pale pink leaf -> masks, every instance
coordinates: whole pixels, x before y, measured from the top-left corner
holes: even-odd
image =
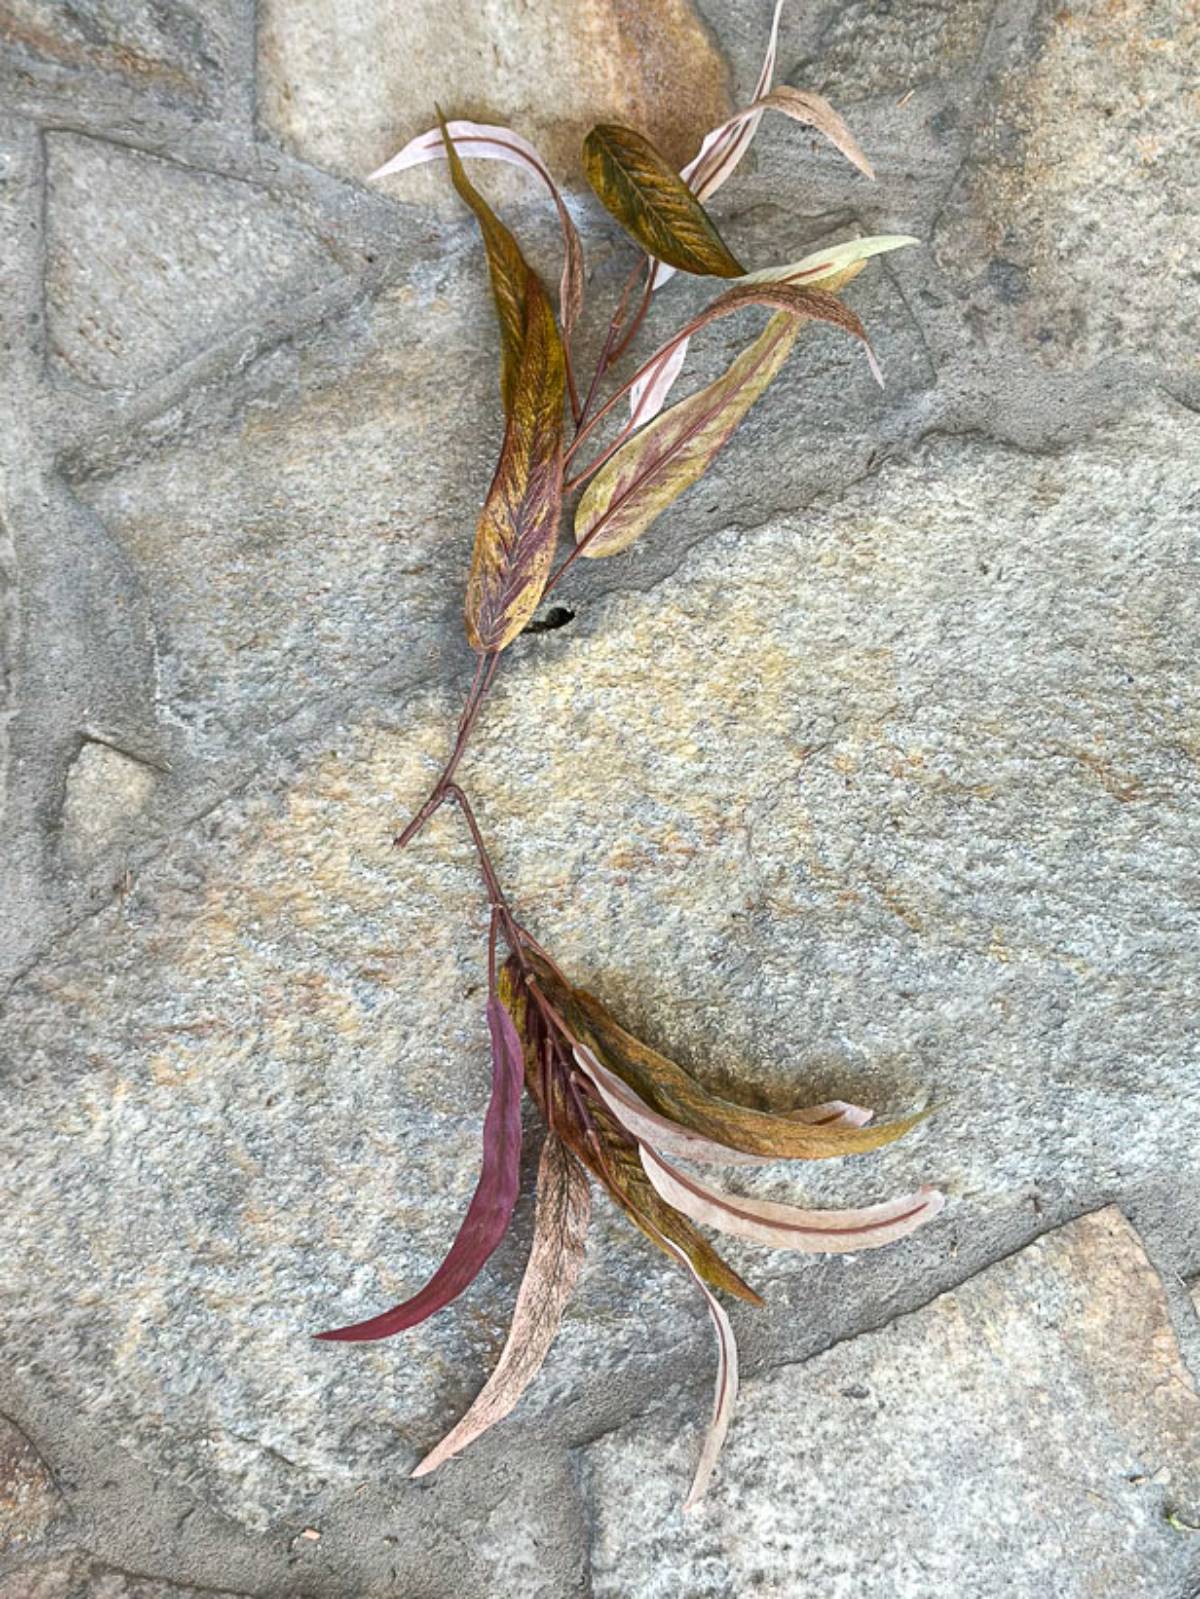
[[[663,1246],[677,1256],[694,1278],[703,1294],[716,1334],[718,1349],[718,1363],[711,1420],[703,1443],[699,1460],[683,1507],[686,1512],[695,1509],[705,1494],[726,1436],[738,1394],[739,1378],[737,1344],[729,1318],[720,1303],[697,1273],[684,1253],[664,1237]]]
[[[576,1062],[592,1083],[607,1109],[635,1139],[682,1158],[706,1164],[755,1166],[773,1164],[774,1157],[756,1155],[735,1149],[691,1131],[653,1109],[626,1083],[600,1061],[593,1051],[578,1045],[574,1052]],[[839,1100],[788,1113],[792,1119],[816,1125],[863,1126],[870,1118],[872,1113]]]
[[[462,1419],[410,1474],[415,1478],[426,1475],[466,1447],[509,1414],[540,1369],[558,1331],[562,1314],[584,1259],[585,1237],[590,1213],[590,1192],[586,1174],[555,1133],[549,1132],[543,1145],[537,1181],[537,1197],[532,1248],[517,1299],[509,1334],[494,1371]]]
[[[908,1235],[943,1209],[944,1195],[928,1186],[913,1194],[864,1208],[841,1210],[812,1210],[730,1194],[669,1165],[653,1148],[641,1145],[641,1161],[651,1183],[664,1200],[692,1220],[728,1233],[776,1248],[809,1253],[850,1253],[887,1244]]]
[[[530,142],[506,127],[459,119],[448,123],[448,131],[460,155],[467,158],[499,161],[531,172],[546,186],[558,213],[564,246],[564,262],[560,290],[560,317],[565,338],[569,336],[582,304],[583,292],[583,253],[578,233],[563,199],[538,151]],[[436,127],[415,137],[399,152],[369,176],[369,182],[446,156],[440,128]]]

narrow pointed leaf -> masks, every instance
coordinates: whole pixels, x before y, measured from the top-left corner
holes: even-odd
[[[483,1162],[478,1184],[459,1232],[442,1264],[419,1293],[390,1310],[360,1323],[315,1335],[331,1341],[365,1341],[383,1338],[419,1324],[458,1297],[473,1281],[506,1232],[517,1197],[521,1140],[520,1100],[523,1069],[521,1042],[509,1014],[494,995],[488,1002],[487,1013],[492,1045],[492,1089],[483,1129]]]
[[[793,120],[813,128],[837,148],[842,155],[869,178],[874,179],[874,171],[846,123],[827,100],[817,94],[783,85],[773,89],[748,108],[751,114],[768,110],[779,111]]]
[[[578,1064],[592,1082],[608,1110],[626,1131],[638,1142],[694,1162],[731,1166],[753,1166],[773,1163],[774,1157],[750,1154],[698,1134],[654,1110],[620,1077],[601,1062],[594,1050],[580,1045],[574,1054]],[[810,1125],[861,1127],[869,1120],[871,1113],[843,1102],[830,1102],[821,1106],[785,1113],[785,1119],[800,1121]]]
[[[698,1223],[778,1249],[810,1253],[847,1253],[884,1245],[906,1236],[943,1209],[945,1196],[928,1186],[915,1193],[870,1207],[842,1210],[812,1210],[730,1194],[670,1165],[655,1150],[643,1145],[640,1156],[650,1181],[665,1201]]]
[[[719,378],[659,416],[629,439],[595,475],[575,512],[575,538],[589,558],[603,558],[628,548],[681,493],[698,481],[783,364],[805,319],[826,321],[860,338],[870,352],[860,320],[831,294],[788,284],[766,283],[732,287],[645,364],[643,372],[654,371],[676,345],[708,322],[751,305],[766,304],[780,312]]]
[[[528,274],[525,292],[525,319],[519,370],[500,458],[479,522],[467,585],[464,615],[468,640],[476,651],[502,651],[523,629],[534,613],[550,573],[561,512],[563,472],[562,451],[565,354],[548,300],[535,274]]]
[[[681,172],[699,198],[707,199],[730,177],[751,143],[763,113],[752,110],[718,126],[705,137],[697,154]],[[776,0],[767,49],[754,93],[753,102],[758,102],[770,91],[777,59],[778,29],[783,0]]]
[[[501,337],[500,387],[505,413],[511,417],[520,372],[527,317],[526,299],[531,281],[542,287],[525,260],[514,237],[468,178],[445,121],[439,110],[439,129],[454,188],[476,216],[483,238]]]
[[[820,288],[829,293],[837,293],[860,272],[870,257],[920,242],[910,236],[872,236],[847,241],[794,262],[765,268],[748,274],[738,281],[740,286],[780,282]],[[660,412],[684,364],[690,340],[686,338],[667,349],[665,356],[651,358],[651,363],[630,389],[629,402],[632,425],[643,426]]]
[[[584,163],[589,182],[604,206],[651,256],[694,274],[736,278],[745,272],[723,241],[694,193],[649,141],[633,130],[615,125],[600,125],[592,129],[584,143]]]
[[[579,1164],[553,1132],[547,1134],[539,1165],[532,1249],[518,1295],[508,1337],[494,1371],[462,1419],[410,1474],[415,1478],[426,1475],[466,1447],[510,1413],[540,1369],[557,1334],[563,1312],[583,1263],[591,1200],[588,1180]]]
[[[506,127],[458,119],[446,123],[446,131],[457,153],[463,157],[499,161],[530,172],[546,187],[556,208],[563,237],[564,261],[560,290],[560,317],[565,337],[569,337],[583,301],[583,250],[577,231],[561,195],[538,151],[530,142]],[[435,160],[447,159],[447,146],[440,126],[416,136],[396,155],[370,175],[368,182]]]
[[[686,1512],[694,1509],[704,1497],[726,1437],[739,1390],[738,1350],[732,1326],[723,1307],[696,1273],[690,1262],[668,1243],[666,1247],[679,1257],[695,1277],[703,1295],[713,1324],[718,1346],[718,1366],[715,1384],[712,1415],[703,1443],[699,1460],[683,1507]]]

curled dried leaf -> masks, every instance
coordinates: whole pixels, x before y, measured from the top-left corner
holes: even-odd
[[[616,125],[599,125],[591,130],[584,142],[584,161],[588,179],[598,198],[615,218],[650,255],[692,274],[737,278],[745,271],[728,249],[694,193],[652,144],[636,131]]]
[[[712,1414],[702,1447],[700,1457],[683,1507],[685,1512],[694,1509],[706,1493],[729,1428],[739,1389],[738,1349],[732,1326],[722,1306],[697,1274],[689,1261],[667,1242],[664,1246],[677,1256],[696,1278],[711,1318],[718,1345],[718,1365],[715,1383]]]
[[[499,462],[479,521],[468,580],[464,615],[468,642],[481,653],[501,651],[521,632],[536,610],[551,569],[561,510],[563,473],[562,452],[565,355],[547,296],[535,274],[528,273],[524,292],[525,314],[519,367]]]
[[[944,1195],[930,1187],[877,1205],[845,1210],[812,1210],[728,1193],[670,1165],[657,1150],[643,1144],[641,1150],[642,1163],[655,1189],[670,1204],[696,1222],[775,1248],[808,1253],[845,1253],[885,1245],[909,1234],[944,1209]]]
[[[414,1469],[412,1477],[426,1476],[509,1414],[540,1369],[557,1334],[563,1312],[582,1266],[590,1209],[590,1193],[586,1174],[552,1130],[544,1142],[539,1166],[533,1241],[530,1256],[518,1295],[509,1334],[494,1371],[462,1419]]]

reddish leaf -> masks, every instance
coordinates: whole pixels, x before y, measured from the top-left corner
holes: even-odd
[[[483,1158],[480,1179],[462,1225],[444,1261],[426,1285],[414,1297],[366,1321],[316,1335],[319,1339],[333,1341],[367,1341],[383,1338],[419,1324],[454,1300],[471,1284],[507,1230],[517,1196],[521,1139],[520,1099],[523,1076],[522,1046],[513,1023],[499,999],[493,996],[488,1000],[487,1014],[492,1043],[492,1092],[483,1128]]]

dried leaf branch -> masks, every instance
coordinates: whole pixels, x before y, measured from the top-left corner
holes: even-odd
[[[582,244],[565,202],[536,148],[508,128],[442,117],[376,172],[376,178],[442,158],[482,235],[499,327],[503,446],[477,529],[466,585],[464,622],[476,669],[447,764],[423,805],[395,841],[404,847],[444,802],[456,804],[473,841],[491,914],[487,957],[492,1079],[479,1181],[453,1245],[425,1287],[393,1308],[319,1337],[341,1341],[375,1340],[414,1326],[450,1303],[473,1282],[508,1229],[517,1196],[523,1086],[545,1122],[532,1246],[507,1341],[495,1369],[462,1420],[415,1468],[417,1477],[433,1471],[510,1413],[547,1356],[582,1264],[592,1179],[671,1263],[696,1278],[718,1337],[718,1368],[713,1410],[686,1505],[700,1501],[715,1466],[738,1392],[737,1346],[718,1293],[762,1303],[701,1229],[804,1254],[848,1252],[898,1241],[938,1214],[944,1201],[934,1188],[846,1211],[815,1210],[726,1191],[679,1164],[748,1166],[862,1154],[888,1145],[922,1120],[921,1113],[877,1123],[869,1111],[841,1099],[775,1114],[731,1101],[627,1031],[601,1000],[571,982],[518,919],[506,899],[457,771],[505,653],[578,556],[604,557],[628,549],[710,466],[781,369],[803,327],[823,323],[860,341],[878,375],[862,323],[837,295],[875,256],[916,241],[896,235],[847,240],[790,263],[745,272],[703,205],[732,176],[768,110],[816,129],[868,177],[872,170],[846,124],[821,96],[774,84],[780,0],[754,95],[746,108],[710,132],[681,174],[636,130],[606,124],[593,129],[584,144],[584,162],[594,193],[639,248],[580,399],[571,354],[586,290]],[[520,246],[466,173],[469,160],[503,161],[533,175],[549,194],[561,225],[563,253],[558,314]],[[676,271],[735,280],[600,400],[606,379],[640,332],[652,296]],[[685,368],[690,339],[711,322],[752,308],[771,317],[720,376],[665,410],[667,396]],[[565,496],[586,483],[574,515],[575,549],[552,570]],[[585,466],[578,460],[623,399],[628,418]],[[568,402],[575,435],[564,438]]]

